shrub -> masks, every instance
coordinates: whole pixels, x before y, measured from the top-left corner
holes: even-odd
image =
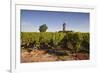
[[[74,32],[64,32],[66,33],[58,32],[60,33],[56,32],[21,32],[21,45],[24,43],[28,45],[29,44],[31,43],[31,44],[30,47],[34,47],[31,45],[35,45],[35,47],[42,49],[53,49],[51,48],[56,49],[57,49],[57,45],[58,46],[63,50],[64,49],[68,50],[66,49],[71,49],[71,52],[75,53],[79,51],[84,49],[85,50],[88,52],[89,50],[89,43],[90,45],[89,40],[89,33]],[[34,41],[36,43],[32,44]]]

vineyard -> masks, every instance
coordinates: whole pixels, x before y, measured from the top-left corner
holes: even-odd
[[[89,44],[90,46],[89,40],[90,42],[89,37],[90,39],[89,34],[90,33],[74,32],[21,32],[21,61],[22,63],[27,62],[38,62],[53,61],[60,61],[75,60],[88,60],[89,58]]]

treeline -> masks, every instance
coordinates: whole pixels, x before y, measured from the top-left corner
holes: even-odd
[[[89,33],[74,32],[65,32],[67,33],[59,32],[40,32],[42,33],[38,32],[21,32],[21,48],[26,48],[39,49],[43,49],[47,50],[49,49],[50,51],[50,48],[52,53],[53,51],[51,50],[66,50],[70,51],[70,53],[82,52],[89,53],[89,43],[90,45],[89,40]]]

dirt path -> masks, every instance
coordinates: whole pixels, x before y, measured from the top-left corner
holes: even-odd
[[[56,61],[58,59],[57,56],[51,55],[45,52],[45,51],[38,50],[34,50],[30,52],[30,53],[26,51],[23,51],[21,54],[21,61],[22,63],[29,62],[45,62],[48,61],[46,62],[51,61]]]
[[[80,53],[78,53],[74,55],[75,54],[71,55],[59,56],[58,56],[50,54],[47,52],[43,50],[37,50],[35,49],[30,52],[26,51],[27,50],[22,50],[21,55],[21,63],[35,62],[43,62],[56,61],[63,61],[76,60],[88,60],[89,59],[89,55]]]

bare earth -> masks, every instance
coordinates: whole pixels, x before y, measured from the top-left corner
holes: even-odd
[[[21,56],[21,63],[32,62],[42,62],[55,61],[59,61],[58,57],[54,55],[48,54],[47,52],[40,50],[34,50],[30,52],[24,51],[22,51]],[[68,57],[70,61],[72,59]],[[66,56],[66,58],[67,58],[67,57]]]
[[[63,61],[74,60],[78,60],[89,59],[87,55],[81,54],[77,54],[77,58],[76,59],[76,55],[65,56],[61,57],[63,56],[57,56],[47,53],[46,51],[34,49],[35,50],[33,50],[30,52],[29,52],[25,50],[21,51],[21,63],[35,62],[43,62],[56,61]]]

